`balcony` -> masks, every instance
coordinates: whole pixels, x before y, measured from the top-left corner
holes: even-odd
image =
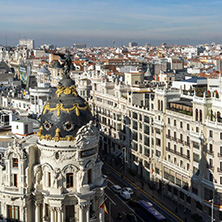
[[[171,149],[167,147],[166,146],[166,150],[172,153],[184,158],[189,160],[190,158],[190,156],[188,155],[183,154],[175,150]]]
[[[190,146],[190,142],[185,142],[185,145]]]
[[[222,174],[222,168],[218,167],[217,170],[217,172],[221,172]]]
[[[214,156],[214,152],[210,150],[207,150],[207,154],[208,154],[212,156]]]

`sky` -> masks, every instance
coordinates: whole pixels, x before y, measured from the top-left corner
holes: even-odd
[[[118,47],[133,40],[141,45],[148,43],[155,45],[160,45],[162,41],[171,44],[187,44],[210,43],[212,42],[221,43],[222,35],[222,15],[221,11],[222,5],[222,1],[218,0],[188,0],[184,1],[178,0],[37,0],[0,0],[1,9],[0,18],[0,45],[14,45],[18,44],[19,39],[34,39],[36,47],[43,43],[54,44],[60,46],[70,46],[74,43],[85,43],[89,46],[112,46],[114,40]]]

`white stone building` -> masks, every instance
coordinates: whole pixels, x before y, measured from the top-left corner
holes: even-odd
[[[93,118],[89,110],[88,105],[76,92],[74,82],[69,78],[64,77],[61,81],[61,85],[57,89],[55,96],[44,106],[41,117],[39,131],[37,135],[25,138],[27,140],[15,140],[13,145],[5,149],[5,151],[0,153],[1,157],[0,174],[0,199],[1,219],[4,221],[25,221],[29,222],[33,221],[38,222],[46,221],[57,222],[68,222],[72,221],[85,222],[91,222],[104,221],[104,211],[99,206],[104,202],[104,189],[107,183],[103,178],[101,173],[102,163],[98,157],[98,149],[99,133],[93,122]]]

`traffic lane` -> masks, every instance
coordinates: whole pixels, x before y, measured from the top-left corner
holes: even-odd
[[[103,174],[106,175],[109,183],[107,184],[109,185],[113,183],[113,184],[117,184],[117,185],[121,186],[121,188],[125,187],[129,187],[129,186],[134,189],[135,192],[137,189],[135,187],[128,183],[120,177],[114,174],[112,170],[107,167],[103,167],[102,170]],[[109,182],[111,181],[112,183]]]
[[[105,167],[103,168],[105,172],[109,172],[110,174],[110,179],[113,179],[118,182],[116,183],[119,185],[118,183],[127,184],[129,184],[126,186],[129,186],[134,187],[135,191],[135,193],[132,199],[135,200],[139,200],[143,199],[147,201],[152,202],[155,208],[163,214],[170,220],[168,221],[180,221],[180,222],[184,221],[172,212],[172,209],[167,208],[167,206],[165,206],[159,202],[153,197],[152,197],[139,187],[131,181],[125,177],[123,179],[120,177],[121,173],[115,169],[110,166],[106,165],[104,165]]]
[[[111,215],[114,221],[118,221],[118,214],[121,213],[122,219],[122,221],[127,221],[127,214],[133,212],[133,210],[128,206],[126,201],[120,198],[120,196],[112,191],[108,186],[105,190],[105,193],[107,197],[108,205],[107,207],[108,211]],[[111,202],[111,205],[109,205],[109,202]],[[108,215],[107,215],[108,217],[110,216]],[[109,200],[111,199],[112,201]],[[112,203],[114,202],[115,204]],[[111,212],[109,211],[111,210]],[[111,209],[110,208],[111,206]]]

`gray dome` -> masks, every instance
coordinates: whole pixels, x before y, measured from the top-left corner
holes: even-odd
[[[70,141],[75,139],[77,131],[84,125],[85,125],[91,120],[93,120],[93,117],[91,113],[88,105],[86,101],[77,94],[75,87],[75,82],[65,75],[58,85],[56,93],[52,99],[47,102],[43,109],[40,121],[40,130],[38,133],[39,139],[54,140],[57,142],[61,140],[66,140]]]

